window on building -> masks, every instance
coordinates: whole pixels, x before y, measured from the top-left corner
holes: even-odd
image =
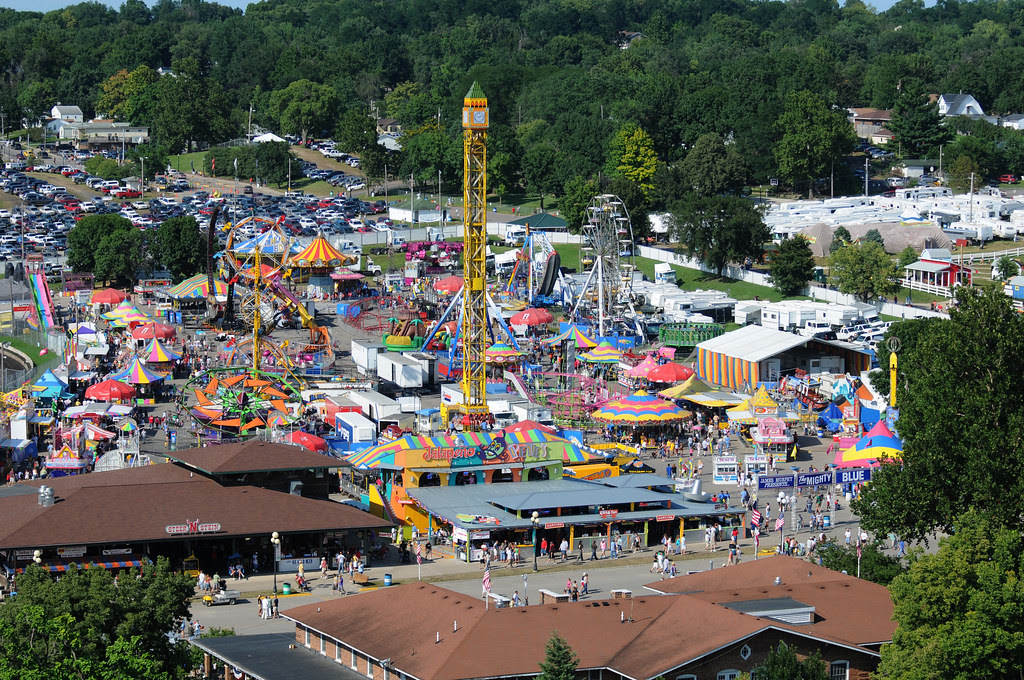
[[[308,629],[304,629],[304,643],[308,648],[310,645],[310,638],[309,629],[307,628]]]
[[[830,664],[829,675],[830,680],[847,680],[849,675],[849,661],[835,661]]]
[[[322,654],[326,654],[326,644],[324,636],[321,634],[319,638],[320,640],[320,653]]]
[[[368,656],[367,658],[366,667],[366,676],[372,680],[373,676],[373,663]]]
[[[688,675],[683,675],[677,676],[676,680],[697,680],[697,676],[693,674],[686,674]]]
[[[602,676],[602,670],[600,669],[588,670],[588,680],[601,680]]]
[[[336,641],[335,646],[335,661],[340,662],[341,662],[341,647]]]
[[[739,677],[740,671],[732,669],[720,671],[717,675],[717,680],[735,680]]]
[[[357,660],[356,653],[354,649],[352,649],[351,652],[351,667],[353,670],[357,670]]]

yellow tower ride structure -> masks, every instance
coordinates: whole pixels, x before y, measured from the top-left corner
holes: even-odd
[[[466,416],[463,422],[466,430],[477,430],[488,413],[486,401],[486,369],[485,356],[488,344],[486,277],[486,139],[489,120],[487,100],[478,83],[474,82],[464,99],[463,114],[464,144],[464,188],[463,205],[464,237],[464,274],[463,307],[461,335],[463,363],[462,382],[464,401],[461,409]]]

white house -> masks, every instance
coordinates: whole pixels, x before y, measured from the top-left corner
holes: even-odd
[[[950,117],[957,116],[983,116],[984,112],[978,101],[972,96],[968,94],[943,94],[937,96],[938,106],[939,115]]]
[[[67,106],[58,104],[52,107],[50,114],[51,118],[67,122],[76,122],[80,123],[84,121],[84,115],[81,109],[77,106]]]

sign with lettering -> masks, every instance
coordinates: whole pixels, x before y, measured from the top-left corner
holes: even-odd
[[[550,523],[545,523],[544,528],[547,529],[557,529],[564,528],[564,523],[558,522],[554,522]]]
[[[660,522],[667,521],[671,521],[675,519],[676,519],[676,517],[671,515],[658,515],[655,520]]]
[[[618,514],[618,509],[607,509],[605,510],[600,510],[599,512],[601,519],[609,519],[616,518]]]
[[[810,486],[829,485],[833,484],[833,474],[830,472],[820,472],[816,473],[802,473],[797,475],[797,486],[800,487]]]
[[[779,476],[758,476],[758,490],[790,488],[794,486],[794,475],[783,475]]]
[[[846,469],[836,471],[836,483],[841,484],[855,484],[870,481],[872,469]]]
[[[131,548],[115,548],[111,549],[102,549],[102,555],[107,556],[120,555],[124,555],[131,554]]]
[[[192,534],[215,533],[221,531],[221,524],[217,523],[202,523],[198,520],[188,520],[183,524],[165,526],[166,533],[172,535],[187,535]]]

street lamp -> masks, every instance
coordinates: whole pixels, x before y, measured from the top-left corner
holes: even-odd
[[[533,571],[538,572],[538,553],[537,532],[540,522],[540,516],[538,511],[534,511],[531,516],[531,522],[533,529]]]
[[[40,565],[42,561],[42,551],[38,549],[33,552],[33,561],[36,565]]]
[[[273,553],[274,577],[273,593],[276,595],[278,590],[277,581],[278,556],[280,549],[281,539],[278,532],[274,531],[271,535],[271,542],[274,547]]]

